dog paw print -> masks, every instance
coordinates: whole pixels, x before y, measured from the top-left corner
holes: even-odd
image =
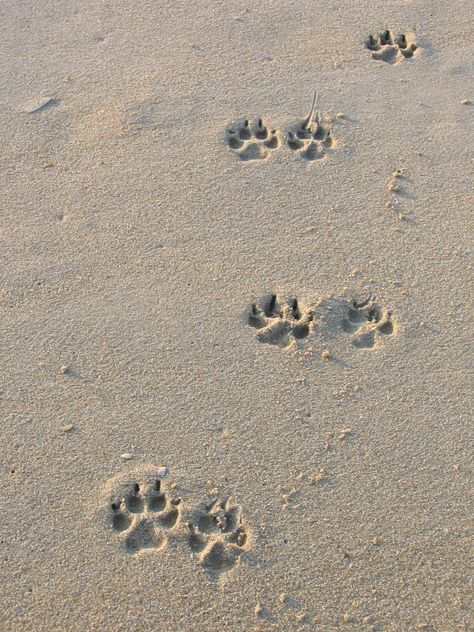
[[[279,142],[276,130],[269,130],[263,123],[262,119],[259,119],[252,123],[248,120],[231,126],[227,131],[226,142],[230,149],[234,153],[242,160],[246,161],[267,159],[279,147]]]
[[[418,47],[412,34],[400,34],[396,36],[389,30],[385,30],[384,32],[378,35],[369,35],[365,44],[368,49],[372,51],[372,57],[377,60],[381,60],[391,64],[397,63],[403,59],[408,59],[413,57]]]
[[[215,499],[193,514],[187,524],[188,528],[188,544],[193,554],[197,555],[199,563],[211,573],[219,575],[232,569],[238,561],[243,552],[248,548],[248,532],[242,520],[241,508],[237,506],[232,506],[228,500]]]
[[[333,145],[333,139],[328,128],[323,126],[320,121],[316,121],[312,124],[308,124],[304,120],[293,130],[288,132],[288,136],[287,143],[290,150],[294,151],[303,159],[307,161],[312,161],[322,159],[327,155],[328,151]]]
[[[370,295],[368,298],[363,301],[359,302],[352,300],[347,311],[346,315],[343,319],[341,325],[344,332],[353,335],[352,344],[359,348],[373,348],[379,338],[392,336],[395,332],[395,328],[391,313],[374,302]]]
[[[261,342],[285,347],[291,343],[292,339],[300,340],[307,337],[312,330],[313,322],[313,314],[311,310],[300,306],[296,297],[280,304],[276,294],[272,294],[269,298],[263,301],[262,305],[252,304],[248,317],[248,324],[258,330],[257,337]]]
[[[173,529],[180,519],[180,498],[174,497],[163,489],[161,479],[157,477],[150,480],[140,481],[136,480],[120,487],[110,498],[109,517],[111,527],[128,552],[134,554],[138,553],[143,550],[159,550],[165,545],[168,532]]]
[[[297,123],[292,130],[288,131],[287,142],[289,149],[297,153],[303,159],[307,161],[312,161],[324,158],[334,145],[334,142],[329,128],[324,126],[321,120],[319,105],[317,103],[317,95],[315,92],[311,109],[309,113],[304,120]]]

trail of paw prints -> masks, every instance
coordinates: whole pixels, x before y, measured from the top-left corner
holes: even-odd
[[[309,161],[319,160],[325,157],[334,145],[333,139],[329,128],[323,125],[320,113],[320,107],[316,91],[313,97],[312,105],[309,113],[303,121],[297,122],[288,133],[287,140],[288,147],[304,160]]]
[[[272,294],[259,305],[255,303],[251,305],[248,317],[248,324],[257,329],[257,337],[260,342],[286,347],[294,340],[299,340],[307,337],[313,329],[313,311],[300,305],[297,298],[291,298],[284,302],[280,302],[276,294]]]
[[[354,299],[350,302],[345,315],[341,323],[342,330],[353,337],[352,344],[358,348],[367,349],[373,348],[380,339],[392,336],[395,331],[394,323],[391,312],[375,303],[370,295],[368,298],[360,302]]]
[[[398,34],[396,37],[390,30],[386,30],[378,35],[369,35],[365,43],[366,48],[372,51],[372,55],[373,59],[384,61],[390,64],[394,64],[404,59],[409,59],[413,57],[418,48],[416,43],[412,34]]]
[[[271,130],[266,127],[261,118],[253,123],[246,119],[243,123],[237,123],[233,125],[227,130],[226,141],[231,151],[244,161],[268,159],[279,146],[279,142],[276,130]]]
[[[215,499],[194,512],[187,523],[188,529],[188,545],[193,554],[197,556],[199,564],[211,574],[219,578],[221,574],[230,571],[238,562],[242,554],[248,547],[248,532],[243,522],[240,507],[231,505],[229,500]]]
[[[147,480],[133,480],[126,484],[122,485],[111,495],[109,509],[110,526],[116,534],[118,539],[129,553],[136,554],[144,550],[159,550],[165,545],[169,532],[179,524],[181,499],[164,490],[161,479],[158,477]]]

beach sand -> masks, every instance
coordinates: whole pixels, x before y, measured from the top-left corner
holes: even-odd
[[[338,630],[455,632],[473,630],[472,493],[472,294],[474,36],[470,0],[418,0],[315,2],[144,1],[22,2],[3,2],[0,25],[2,80],[0,122],[2,188],[1,243],[2,563],[3,629],[10,631],[251,631]],[[304,124],[317,91],[317,113]]]

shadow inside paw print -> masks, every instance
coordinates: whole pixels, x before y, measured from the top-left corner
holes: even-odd
[[[248,534],[242,520],[240,507],[231,506],[228,500],[216,499],[195,512],[191,517],[188,523],[188,544],[192,552],[198,555],[199,563],[210,572],[218,576],[222,573],[228,571],[234,567],[245,548],[248,542]]]
[[[127,551],[131,553],[137,553],[145,549],[159,549],[165,544],[167,537],[167,531],[177,525],[180,515],[180,499],[172,496],[162,489],[162,481],[157,477],[151,480],[137,481],[122,486],[112,495],[109,514],[110,524]]]
[[[374,348],[378,336],[391,336],[394,332],[394,325],[391,313],[374,302],[370,295],[368,298],[360,302],[352,300],[347,311],[346,315],[343,319],[341,324],[343,331],[354,336],[352,344],[359,348]]]
[[[311,310],[300,307],[297,298],[292,298],[282,304],[279,302],[276,294],[272,294],[269,298],[264,301],[261,307],[252,303],[248,317],[248,324],[253,327],[259,330],[257,334],[258,339],[262,342],[277,345],[283,347],[287,346],[294,339],[302,339],[307,337],[312,330],[313,320],[313,314]]]
[[[262,119],[259,119],[252,124],[249,120],[231,126],[227,131],[227,143],[229,147],[243,161],[267,159],[278,147],[279,143],[276,130],[269,130],[263,123]]]
[[[290,150],[294,151],[303,159],[307,161],[312,161],[324,158],[332,147],[334,143],[329,128],[324,126],[321,120],[319,109],[317,102],[317,94],[315,92],[310,112],[304,120],[296,123],[288,133],[287,140],[287,144]]]
[[[365,43],[367,49],[372,50],[372,56],[374,59],[384,61],[391,64],[395,64],[403,59],[413,58],[415,51],[419,48],[415,42],[412,34],[400,34],[395,37],[390,30],[386,30],[377,36],[369,35]]]

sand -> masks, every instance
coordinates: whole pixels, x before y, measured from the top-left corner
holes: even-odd
[[[472,285],[474,58],[471,0],[415,0],[320,2],[163,2],[21,2],[14,0],[1,3],[0,44],[2,79],[0,122],[2,189],[1,239],[2,509],[2,629],[10,631],[248,631],[339,630],[455,632],[473,630],[472,495]],[[317,112],[303,127],[316,91],[319,97]],[[409,56],[398,33],[418,46]]]

